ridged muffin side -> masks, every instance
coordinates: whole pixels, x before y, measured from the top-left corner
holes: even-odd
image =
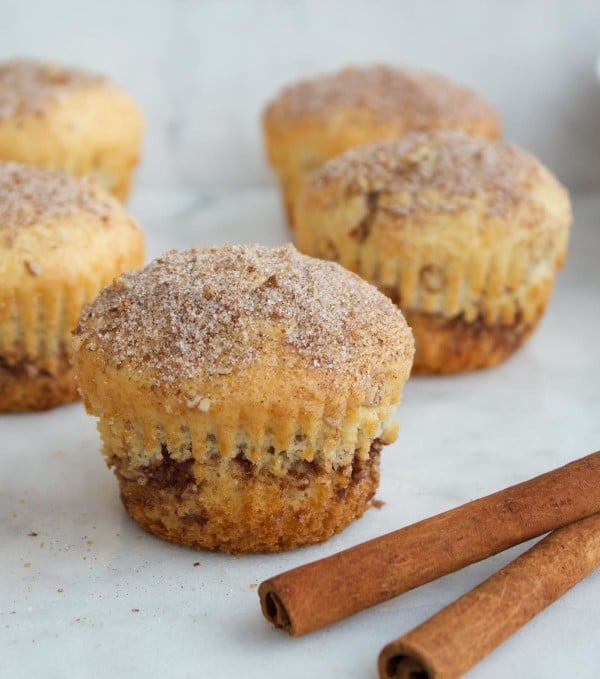
[[[75,367],[88,411],[98,417],[107,463],[115,469],[126,509],[140,525],[163,538],[196,547],[236,552],[281,550],[326,539],[363,513],[377,486],[379,449],[397,436],[393,415],[412,362],[413,339],[400,312],[379,292],[340,267],[302,256],[290,247],[228,246],[170,253],[136,274],[122,276],[87,309],[75,333]]]
[[[298,200],[296,237],[299,249],[310,255],[335,260],[377,286],[400,305],[416,336],[415,372],[450,373],[495,365],[513,352],[530,335],[545,310],[552,289],[555,273],[565,259],[572,216],[568,194],[551,172],[528,153],[504,141],[488,140],[459,132],[440,131],[409,136],[399,141],[382,142],[353,149],[326,164],[312,179]]]
[[[89,180],[73,177],[61,171],[36,168],[13,163],[0,163],[0,342],[0,411],[40,410],[77,399],[77,391],[70,364],[71,348],[70,333],[77,323],[83,306],[118,274],[143,264],[144,238],[139,228],[116,199]]]

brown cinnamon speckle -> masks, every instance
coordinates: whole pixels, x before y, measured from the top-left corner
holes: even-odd
[[[111,204],[96,196],[92,184],[85,178],[74,177],[62,171],[33,167],[9,162],[0,164],[0,232],[4,230],[13,231],[21,227],[25,227],[63,217],[70,216],[83,211],[99,216],[110,215],[113,208]],[[23,263],[31,275],[41,274],[41,266],[36,262],[28,260]]]
[[[104,78],[78,69],[66,68],[54,64],[28,60],[12,60],[0,64],[0,120],[9,118],[23,114],[43,115],[51,102],[67,92],[86,87],[95,86],[104,82]]]
[[[413,354],[411,333],[397,307],[376,289],[336,264],[303,256],[290,245],[276,248],[260,246],[228,246],[170,252],[139,271],[124,274],[102,292],[83,313],[75,334],[87,350],[100,352],[107,362],[118,368],[149,369],[158,384],[177,386],[181,381],[202,375],[211,377],[228,374],[260,360],[266,342],[279,342],[308,369],[351,371],[357,380],[368,379],[368,360],[384,346],[392,358]]]
[[[335,183],[348,195],[379,195],[378,209],[404,216],[414,213],[433,212],[454,212],[463,204],[470,205],[476,197],[484,201],[484,207],[490,215],[506,216],[520,204],[536,200],[529,189],[545,170],[533,156],[503,140],[492,141],[457,131],[439,130],[431,133],[414,133],[400,140],[388,140],[354,148],[331,160],[313,175],[312,184],[317,188]]]
[[[366,114],[378,120],[400,126],[403,133],[436,128],[452,128],[470,121],[497,117],[489,104],[471,90],[438,75],[408,68],[394,68],[386,66],[373,66],[364,68],[349,67],[335,73],[299,82],[285,89],[267,110],[267,116],[286,118],[302,117],[308,115],[323,119],[327,119],[341,112],[356,110],[362,117]]]

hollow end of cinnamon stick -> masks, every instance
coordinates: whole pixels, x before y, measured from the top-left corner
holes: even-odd
[[[288,613],[280,598],[269,585],[269,580],[260,585],[259,592],[261,607],[264,617],[276,627],[284,630],[293,635],[294,634]]]
[[[600,512],[556,530],[488,579],[406,634],[386,645],[378,656],[379,679],[455,679],[461,676],[514,633],[593,571],[600,566]]]
[[[263,614],[269,622],[296,637],[321,628],[471,564],[489,557],[517,544],[567,525],[600,511],[600,451],[539,476],[329,556],[274,576],[260,585],[259,592]]]
[[[422,660],[406,649],[399,649],[393,643],[382,650],[379,659],[379,671],[381,679],[434,679],[435,675],[426,666]]]

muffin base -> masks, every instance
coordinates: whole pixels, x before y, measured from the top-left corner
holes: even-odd
[[[145,483],[125,478],[117,469],[121,498],[127,512],[142,528],[162,539],[198,549],[223,551],[237,554],[251,552],[277,552],[324,541],[364,514],[378,486],[380,441],[375,439],[366,459],[334,471],[321,471],[310,463],[300,462],[283,477],[277,477],[265,470],[259,470],[243,456],[215,465],[199,465],[203,479],[199,482],[193,459],[182,462],[174,462],[163,447],[163,463],[152,469],[146,469]],[[224,464],[229,465],[229,473],[224,477]]]
[[[543,315],[543,307],[531,321],[525,322],[518,313],[513,324],[486,324],[480,317],[469,323],[461,316],[447,318],[439,314],[403,309],[405,317],[414,334],[416,351],[412,375],[449,374],[467,372],[495,366],[508,358],[529,338]]]
[[[51,372],[38,366],[34,360],[27,359],[11,366],[0,354],[0,412],[39,411],[46,410],[62,404],[70,403],[79,399],[76,383],[69,358],[66,354],[60,354],[55,371]]]

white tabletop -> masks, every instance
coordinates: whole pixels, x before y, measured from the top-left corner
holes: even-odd
[[[375,678],[377,653],[385,643],[405,632],[496,571],[524,549],[523,545],[304,638],[293,639],[267,625],[260,613],[256,588],[260,581],[283,570],[329,554],[543,472],[600,448],[600,196],[580,196],[575,202],[576,222],[569,261],[559,276],[551,307],[535,336],[513,359],[496,369],[460,377],[411,379],[400,408],[401,432],[397,443],[383,450],[381,487],[376,497],[386,503],[325,544],[280,555],[235,557],[194,551],[162,542],[141,531],[125,514],[118,497],[117,484],[101,459],[94,421],[77,404],[41,414],[0,416],[0,541],[0,677],[230,677],[265,678],[338,677]],[[598,571],[527,625],[469,673],[469,677],[573,677],[595,679],[600,675],[600,575]],[[150,258],[169,248],[226,242],[280,243],[288,239],[274,191],[214,195],[146,190],[138,192],[130,207],[147,232]]]

